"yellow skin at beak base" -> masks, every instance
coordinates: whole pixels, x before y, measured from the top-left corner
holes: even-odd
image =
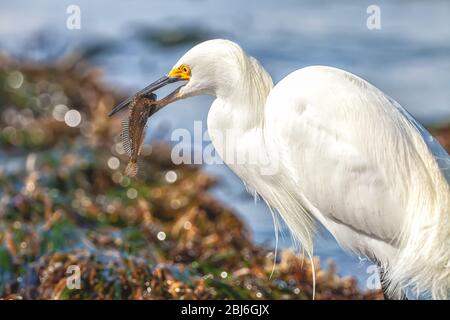
[[[182,65],[177,68],[172,69],[169,73],[168,76],[172,78],[178,78],[182,80],[190,80],[191,74],[189,66],[183,65]]]

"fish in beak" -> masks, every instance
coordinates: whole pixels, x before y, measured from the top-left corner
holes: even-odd
[[[138,171],[138,160],[144,140],[147,126],[147,121],[152,115],[165,106],[176,100],[178,92],[181,87],[179,87],[169,95],[162,99],[157,101],[157,96],[153,93],[139,93],[133,96],[128,104],[123,105],[128,106],[129,114],[128,118],[122,121],[122,131],[121,136],[124,149],[129,157],[129,161],[124,173],[130,177],[135,177]]]
[[[114,107],[108,116],[112,116],[122,110],[126,107],[137,97],[147,96],[159,89],[169,84],[179,81],[184,80],[178,77],[164,76],[149,85],[132,96],[123,101]],[[179,87],[163,99],[155,102],[159,106],[158,110],[170,103],[178,99],[177,95],[179,90],[182,87]]]
[[[180,90],[183,86],[179,87],[162,99],[157,100],[157,96],[153,92],[164,86],[178,81],[189,80],[190,76],[190,69],[188,76],[186,73],[187,67],[181,66],[171,71],[168,76],[164,76],[146,87],[131,97],[123,101],[112,109],[108,116],[112,116],[128,106],[129,114],[128,118],[123,120],[122,125],[122,131],[121,135],[124,148],[130,158],[127,166],[125,172],[127,176],[132,177],[136,176],[138,169],[137,162],[145,136],[148,118],[167,105],[181,98],[179,94]]]
[[[122,140],[124,148],[130,158],[127,166],[125,172],[127,176],[132,177],[136,176],[138,169],[137,162],[145,136],[147,121],[152,115],[167,105],[182,98],[179,93],[183,85],[179,87],[162,99],[158,100],[156,95],[153,92],[169,84],[180,81],[186,80],[190,80],[190,69],[185,64],[171,70],[169,74],[160,78],[137,93],[123,101],[113,108],[109,115],[112,116],[127,107],[129,110],[129,117],[122,122]]]
[[[113,109],[109,114],[110,117],[123,109],[131,103],[136,96],[144,96],[149,95],[155,91],[169,84],[180,81],[189,81],[191,77],[191,72],[190,65],[182,64],[172,69],[167,76],[164,76],[149,85],[137,93],[133,96],[123,101],[113,108]],[[181,99],[178,93],[181,87],[177,88],[177,89],[161,100],[155,102],[157,105],[157,110],[177,100]]]
[[[128,108],[129,110],[129,115],[128,119],[124,119],[122,123],[122,131],[121,136],[124,149],[130,158],[127,166],[125,170],[125,174],[130,177],[135,177],[138,171],[138,167],[137,163],[145,136],[147,125],[147,120],[153,112],[155,112],[156,107],[155,103],[156,95],[152,93],[145,95],[136,95],[131,101]]]

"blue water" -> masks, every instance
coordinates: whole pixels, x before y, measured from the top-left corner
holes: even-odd
[[[236,41],[252,55],[259,59],[277,82],[293,70],[304,66],[317,64],[330,65],[348,70],[370,81],[405,106],[416,118],[425,123],[450,121],[450,1],[375,1],[381,10],[381,30],[370,30],[366,27],[367,7],[374,1],[305,1],[231,0],[219,2],[210,0],[132,1],[121,2],[80,0],[76,1],[32,1],[2,0],[0,7],[0,50],[5,50],[15,55],[44,61],[50,55],[58,55],[87,45],[104,47],[103,54],[91,57],[91,61],[104,71],[106,82],[120,89],[131,92],[137,90],[168,71],[181,55],[190,47],[190,43],[165,48],[154,41],[143,41],[135,31],[145,27],[194,29],[206,38],[222,37]],[[216,196],[240,213],[252,231],[257,242],[273,244],[274,237],[272,219],[268,210],[262,202],[255,203],[247,194],[240,181],[223,165],[205,166],[205,170],[219,177],[220,184],[213,191]],[[162,133],[161,127],[193,129],[194,120],[205,121],[212,98],[196,97],[170,106],[152,118],[148,138],[170,141],[170,135]],[[368,264],[343,252],[329,234],[325,233],[317,240],[315,253],[324,261],[331,257],[337,262],[339,274],[357,276],[363,287],[368,275],[366,271]],[[81,30],[66,29],[66,7],[71,4],[78,4],[81,10]],[[287,238],[281,245],[289,246],[291,242]]]

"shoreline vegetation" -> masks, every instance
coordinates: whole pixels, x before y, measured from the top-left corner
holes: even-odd
[[[272,278],[273,252],[252,242],[250,233],[235,214],[212,197],[207,191],[216,181],[196,166],[174,165],[170,160],[170,149],[166,144],[156,142],[143,148],[141,172],[136,180],[123,175],[127,160],[120,142],[120,117],[108,118],[109,109],[122,98],[120,94],[102,84],[101,73],[82,60],[64,59],[45,65],[21,62],[0,54],[0,298],[7,299],[312,299],[312,278],[311,261],[288,250],[279,253]],[[332,260],[325,269],[323,263],[315,257],[316,299],[383,299],[381,291],[360,291],[355,278],[338,276]],[[450,145],[450,127],[437,131],[437,136],[448,149]],[[73,280],[78,269],[80,277],[80,289]]]

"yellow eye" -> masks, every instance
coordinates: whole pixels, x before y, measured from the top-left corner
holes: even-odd
[[[184,65],[184,64],[179,67],[179,68],[182,73],[186,75],[190,75],[190,67],[188,65]]]

